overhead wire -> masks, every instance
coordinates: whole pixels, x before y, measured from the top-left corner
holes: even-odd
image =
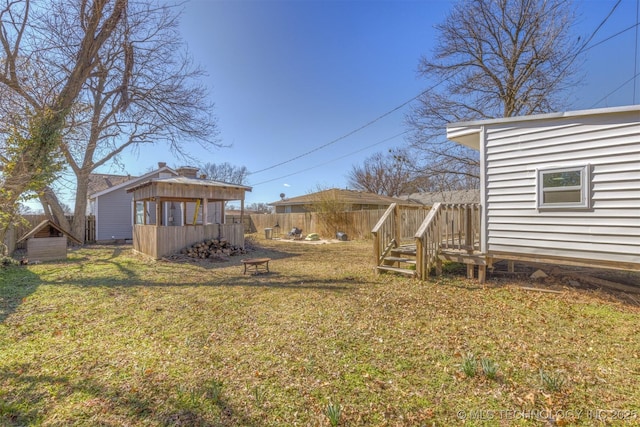
[[[638,27],[640,26],[639,15],[638,0],[636,0],[637,4],[636,13],[636,23],[602,40],[586,49],[585,51],[595,47],[632,29],[636,28],[636,35],[634,61],[634,75],[628,79],[594,103],[590,105],[590,108],[595,108],[599,104],[618,91],[632,81],[634,82],[633,98],[633,102],[635,105],[635,89],[636,81],[640,73],[638,73],[636,68],[638,52]]]
[[[564,74],[573,64],[580,54],[591,48],[587,48],[588,45],[598,32],[612,15],[616,9],[620,4],[622,0],[618,0],[614,5],[607,15],[599,24],[571,58],[566,64],[562,70],[558,75],[559,80]]]
[[[253,175],[264,172],[295,161],[334,144],[347,138],[367,128],[386,117],[401,109],[442,84],[450,79],[444,79],[390,110],[357,128],[341,136],[308,151],[283,161],[259,170],[250,172],[248,175]],[[598,25],[563,69],[563,73],[569,68],[580,54],[621,34],[635,27],[638,28],[638,23],[593,45],[588,46],[599,31],[609,19],[623,0],[618,0],[613,6],[607,15]],[[346,155],[312,167],[307,167],[301,171],[287,174],[283,176],[260,182],[253,185],[260,185],[297,174],[326,164],[342,158],[347,157],[404,134],[409,131],[405,131],[400,134]],[[622,86],[628,83],[627,80]],[[618,87],[614,92],[620,89]]]
[[[638,73],[633,76],[621,84],[596,102],[591,105],[590,108],[594,108],[601,102],[621,89],[633,80],[638,78],[640,75],[640,73]]]
[[[620,4],[623,0],[618,0],[607,15],[590,35],[576,55],[576,56],[583,52],[584,51],[586,47],[595,36],[597,33],[608,20],[612,15],[616,9]]]
[[[598,31],[611,16],[622,0],[618,0],[609,13],[595,30],[576,55],[593,48],[622,34],[630,30],[635,28],[636,32],[635,41],[634,64],[634,69],[633,76],[611,91],[589,107],[594,108],[601,102],[605,100],[630,82],[634,81],[633,96],[633,102],[635,105],[636,95],[636,81],[640,73],[637,72],[638,50],[638,34],[640,7],[639,0],[636,0],[636,23],[623,30],[620,31],[586,48],[586,46],[593,38]]]
[[[356,133],[361,131],[393,113],[403,108],[415,100],[442,84],[448,80],[442,80],[411,98],[405,101],[399,105],[372,120],[357,128],[329,142],[314,148],[306,152],[281,162],[259,170],[250,172],[249,175],[253,175],[270,170],[275,168],[292,162],[327,147],[347,138]]]
[[[400,133],[384,139],[374,144],[367,146],[355,151],[351,152],[339,157],[332,159],[322,163],[307,167],[304,169],[271,179],[254,184],[251,186],[256,186],[268,183],[292,176],[301,173],[324,166],[333,162],[343,159],[371,148],[394,139],[407,133],[411,131],[406,130]]]

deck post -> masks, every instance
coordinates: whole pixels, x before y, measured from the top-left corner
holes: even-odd
[[[479,283],[484,284],[486,280],[486,265],[479,265],[478,268],[478,279]]]
[[[375,232],[371,234],[373,234],[374,256],[375,265],[378,266],[380,262],[381,251],[380,244],[380,237],[378,232]],[[378,274],[378,270],[376,268],[376,274]]]
[[[421,280],[425,280],[426,276],[425,271],[424,258],[424,249],[422,240],[419,238],[415,238],[416,248],[416,277]]]
[[[465,215],[464,223],[465,243],[466,249],[468,253],[473,253],[473,246],[472,223],[472,215],[471,206],[465,205],[464,209]]]
[[[401,224],[402,220],[401,216],[400,207],[398,204],[395,204],[394,209],[394,218],[395,237],[397,241],[401,244],[402,242],[402,229]]]

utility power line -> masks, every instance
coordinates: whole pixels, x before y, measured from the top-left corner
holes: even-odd
[[[320,150],[347,138],[352,135],[372,125],[380,120],[401,109],[412,102],[440,85],[446,81],[446,79],[428,88],[399,105],[361,126],[329,142],[308,151],[304,153],[268,167],[255,171],[249,173],[249,175],[254,175],[262,172],[267,171],[294,161]]]
[[[606,95],[590,106],[590,108],[594,108],[601,102],[621,89],[626,85],[640,76],[640,73],[638,73],[633,76],[621,84],[613,90]]]
[[[632,29],[636,30],[635,40],[634,63],[634,69],[633,76],[608,93],[596,102],[591,105],[590,108],[594,108],[599,104],[628,84],[633,81],[633,102],[635,105],[636,95],[636,90],[635,88],[637,79],[640,75],[637,71],[638,53],[638,28],[640,24],[638,19],[639,17],[640,3],[636,0],[636,22],[632,25],[584,49],[586,51],[606,42]],[[614,6],[603,22],[597,27],[596,32],[611,15],[617,6],[620,4],[621,0],[619,0]]]
[[[394,139],[407,133],[411,131],[408,130],[392,136],[368,146],[322,163],[309,167],[305,167],[305,169],[294,172],[275,178],[260,182],[252,185],[252,187],[268,183],[302,173],[324,166],[333,162],[353,155]]]
[[[583,52],[585,52],[598,46],[606,42],[635,28],[637,29],[639,25],[638,21],[636,23],[602,40],[584,49]]]
[[[345,139],[365,129],[386,117],[403,108],[420,97],[452,78],[452,76],[448,79],[444,79],[390,110],[359,127],[337,138],[306,152],[265,168],[251,172],[247,175],[253,175],[264,172],[295,161],[336,143]],[[630,27],[591,46],[588,46],[595,36],[608,20],[623,0],[618,0],[613,6],[607,15],[594,30],[571,59],[565,68],[565,71],[575,61],[580,54],[608,40],[633,28],[638,26],[638,23]],[[321,166],[321,164],[298,172],[288,174],[283,176],[258,183],[253,185],[260,185],[297,174]],[[354,154],[363,150],[379,144],[380,142],[363,149],[329,161],[322,164],[323,165]],[[386,140],[386,141],[408,132],[408,130]],[[618,87],[614,92],[620,89]],[[629,82],[627,81],[623,85]]]
[[[576,55],[576,56],[583,52],[592,39],[594,38],[597,33],[612,15],[617,7],[619,6],[622,0],[618,0],[607,15],[596,28],[589,37],[580,49]]]

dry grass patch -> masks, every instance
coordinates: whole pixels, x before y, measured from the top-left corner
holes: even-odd
[[[243,275],[239,256],[226,262],[200,263],[153,262],[132,254],[128,247],[90,247],[71,252],[69,261],[2,269],[0,283],[0,425],[287,426],[371,425],[398,426],[458,424],[463,410],[468,425],[540,424],[540,420],[524,419],[523,414],[542,414],[567,425],[594,425],[627,414],[595,410],[628,411],[627,425],[637,424],[640,398],[637,382],[640,366],[638,309],[593,292],[567,290],[562,295],[526,292],[508,282],[492,283],[485,289],[460,277],[448,276],[434,282],[421,282],[391,275],[373,275],[371,242],[344,242],[328,245],[304,245],[282,241],[263,241],[251,256],[272,258],[270,274]],[[461,367],[472,354],[477,374],[468,377]]]

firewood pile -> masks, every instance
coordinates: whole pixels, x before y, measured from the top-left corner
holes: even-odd
[[[181,250],[181,254],[191,258],[207,259],[214,258],[221,258],[246,254],[246,250],[240,247],[232,245],[225,239],[214,239],[210,240],[206,240],[188,247]]]

